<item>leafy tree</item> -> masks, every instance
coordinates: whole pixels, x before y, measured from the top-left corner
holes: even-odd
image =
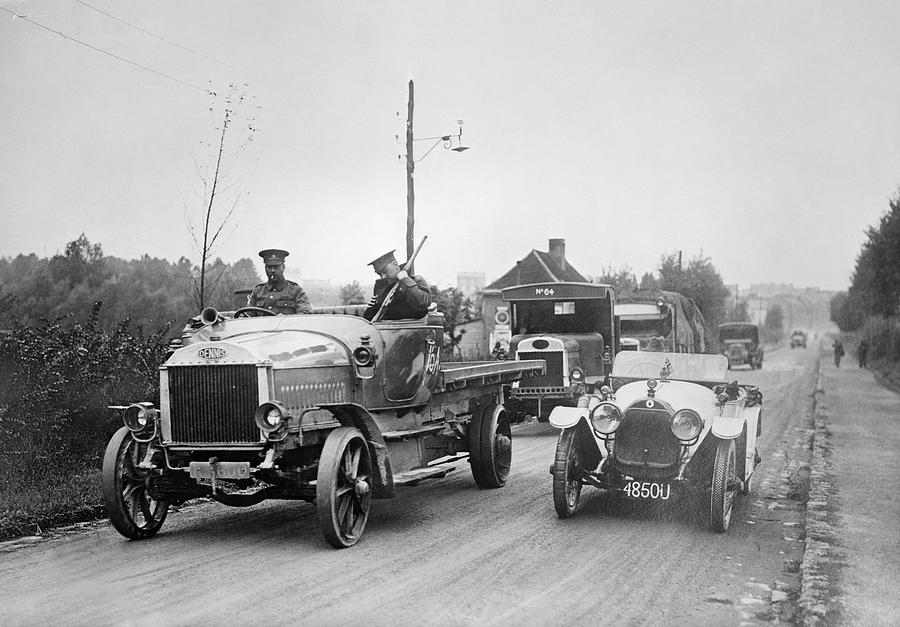
[[[355,280],[351,283],[343,285],[340,289],[340,300],[341,304],[350,305],[364,304],[368,301],[358,281]]]
[[[847,292],[839,292],[833,296],[830,302],[830,319],[837,325],[840,330],[845,332],[859,329],[863,324],[865,317],[863,309],[851,299]]]
[[[734,309],[732,310],[731,321],[738,322],[749,322],[750,318],[749,303],[745,300],[740,300],[735,305]]]
[[[682,267],[681,251],[661,257],[659,271],[659,289],[674,291],[694,300],[702,313],[707,326],[708,336],[716,329],[719,323],[725,320],[726,302],[731,294],[709,258],[701,256],[694,257],[688,264],[687,268]]]
[[[617,269],[610,267],[604,268],[602,274],[594,280],[598,283],[612,285],[615,289],[616,293],[620,294],[633,291],[637,288],[637,282],[634,274],[630,266],[625,265]]]
[[[768,339],[774,341],[781,339],[784,334],[784,310],[780,304],[774,304],[767,310],[764,325],[764,332]]]
[[[457,330],[459,326],[476,318],[478,312],[471,299],[467,298],[463,292],[454,287],[449,287],[442,290],[432,285],[432,295],[438,311],[444,314],[444,337],[443,348],[452,354],[459,354],[459,346],[463,338],[465,330]]]
[[[660,289],[659,280],[651,273],[644,273],[641,278],[639,285],[639,289],[644,290],[649,290]]]

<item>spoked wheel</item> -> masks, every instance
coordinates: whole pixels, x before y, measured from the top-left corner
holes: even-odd
[[[736,493],[735,488],[737,484],[736,473],[736,457],[734,440],[719,440],[713,461],[712,478],[709,495],[709,525],[712,530],[718,532],[725,532],[729,527]]]
[[[556,451],[552,474],[553,478],[553,500],[557,515],[561,518],[567,518],[573,515],[579,502],[582,485],[582,467],[576,440],[576,430],[571,428],[561,431],[557,442]]]
[[[510,422],[504,408],[500,405],[487,405],[476,411],[469,428],[470,462],[474,479],[480,488],[498,488],[505,485],[510,471],[512,454],[512,443]]]
[[[113,525],[119,533],[127,538],[136,540],[152,537],[159,531],[166,517],[169,507],[168,501],[154,499],[147,490],[146,483],[149,474],[137,467],[143,458],[149,445],[134,440],[128,428],[122,427],[113,436],[108,444],[105,452],[102,470],[102,487],[105,510]]]
[[[347,427],[340,427],[331,432],[326,439],[319,461],[317,476],[316,501],[320,526],[325,539],[338,549],[355,545],[360,539],[365,527],[370,508],[372,467],[368,445],[358,429]]]

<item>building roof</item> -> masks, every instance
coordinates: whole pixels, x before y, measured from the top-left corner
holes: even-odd
[[[589,282],[585,277],[567,262],[564,270],[560,267],[548,252],[543,252],[532,249],[530,253],[523,258],[504,275],[490,284],[486,289],[501,289],[506,287],[536,283],[557,282]]]

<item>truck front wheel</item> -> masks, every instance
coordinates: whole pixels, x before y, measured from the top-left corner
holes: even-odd
[[[155,499],[151,496],[147,488],[147,480],[150,476],[149,472],[139,468],[139,464],[143,459],[149,445],[135,440],[128,428],[122,426],[110,439],[105,452],[102,469],[102,488],[105,511],[111,522],[118,532],[125,537],[134,540],[152,537],[158,532],[165,520],[169,507],[169,502]]]
[[[328,542],[337,548],[350,547],[358,542],[365,528],[371,501],[372,464],[367,443],[359,430],[348,427],[339,427],[329,433],[320,456],[317,474],[316,499],[318,518],[323,535]]]
[[[512,443],[510,423],[505,410],[502,405],[489,404],[481,407],[476,411],[469,426],[469,440],[470,462],[474,479],[480,488],[498,488],[504,486],[507,480],[511,464],[512,450]]]
[[[556,512],[559,518],[568,518],[574,514],[579,502],[582,486],[582,465],[578,451],[576,428],[568,428],[560,432],[557,443],[554,464],[552,468],[553,484],[553,499]]]

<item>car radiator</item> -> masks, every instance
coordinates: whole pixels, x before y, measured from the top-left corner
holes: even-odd
[[[681,443],[671,431],[671,414],[665,410],[642,409],[630,409],[625,412],[621,424],[616,432],[615,443],[615,457],[617,463],[628,466],[647,466],[659,469],[676,465],[680,458]]]

